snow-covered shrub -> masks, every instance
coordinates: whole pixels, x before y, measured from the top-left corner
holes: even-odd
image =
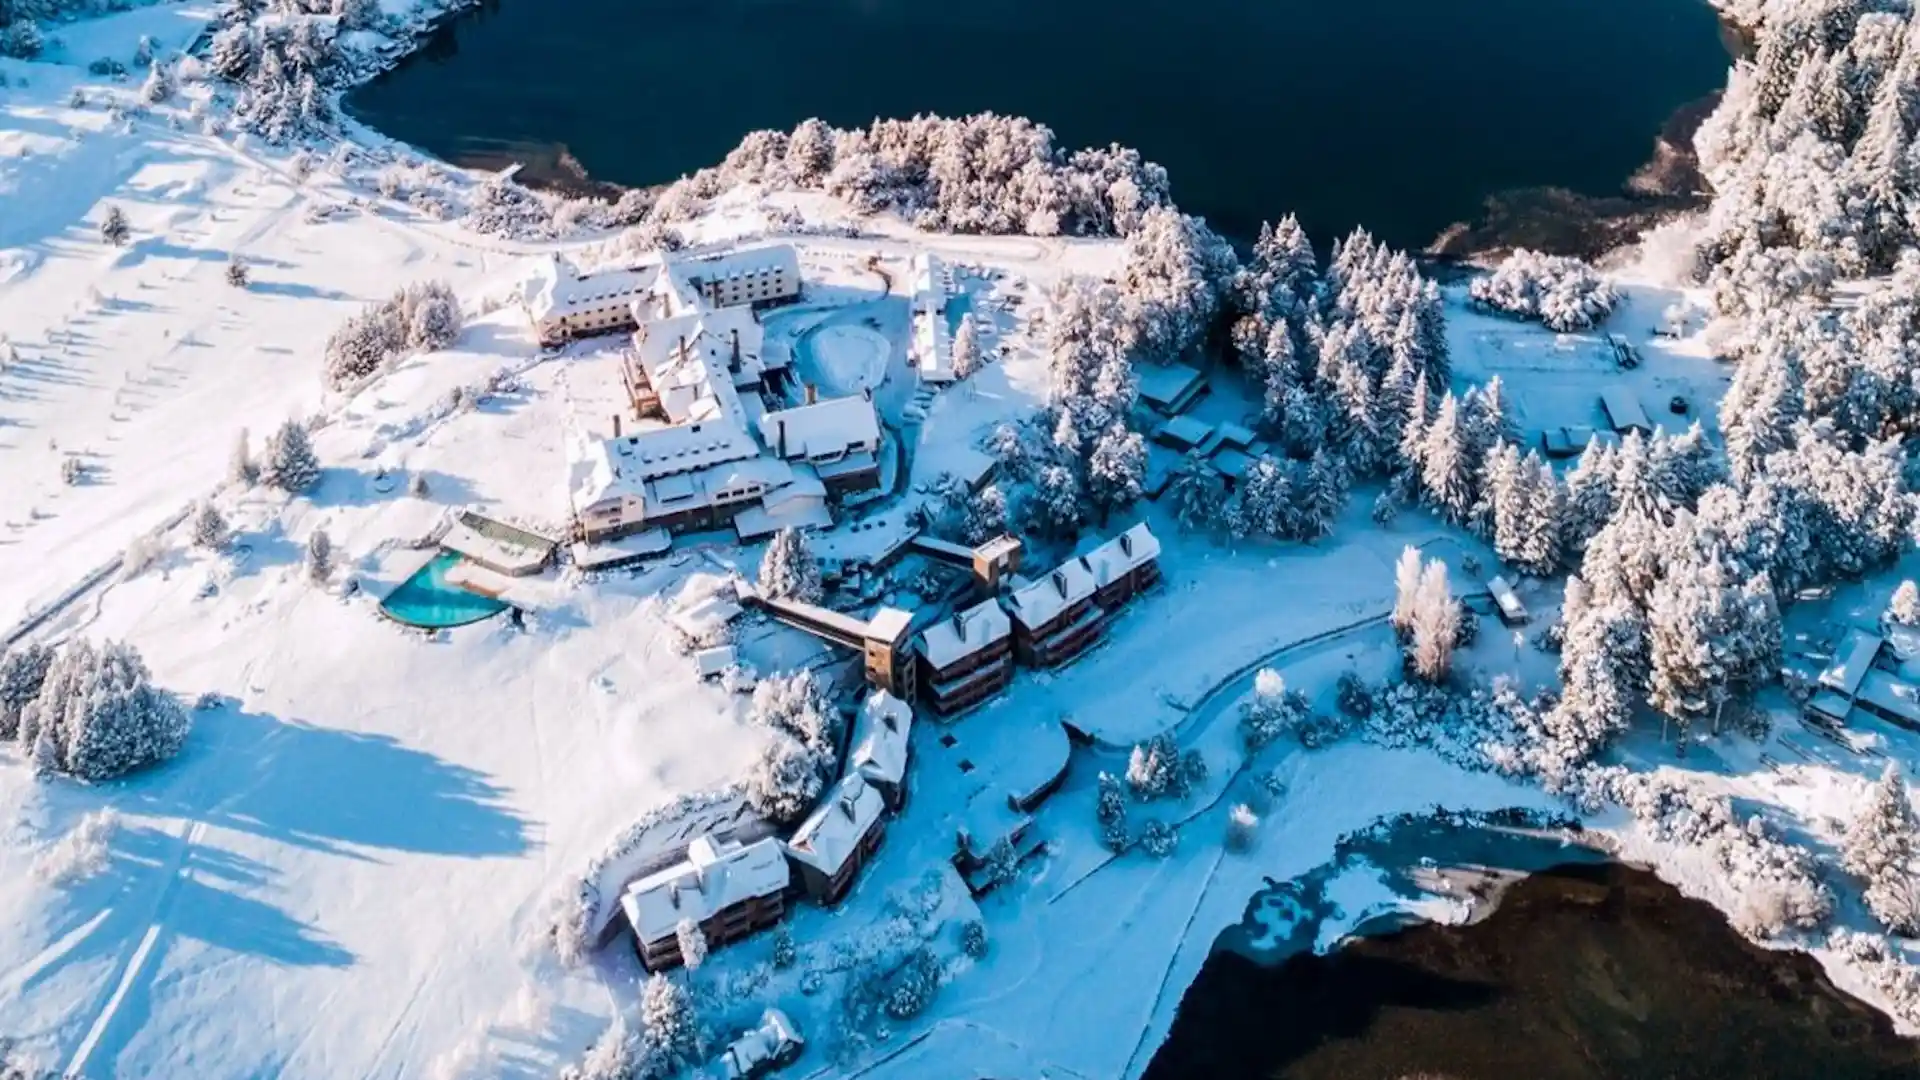
[[[149,65],[149,74],[142,86],[140,93],[140,99],[148,104],[158,104],[171,98],[175,91],[174,79],[167,67],[158,60],[150,60]]]
[[[307,428],[295,420],[287,420],[266,442],[258,476],[261,482],[289,493],[298,493],[309,489],[319,478],[320,471]]]
[[[1161,734],[1138,743],[1131,750],[1126,779],[1136,798],[1144,801],[1181,793],[1183,779],[1179,749],[1170,735]]]
[[[1284,678],[1275,670],[1268,668],[1259,671],[1255,677],[1253,696],[1242,706],[1240,724],[1243,741],[1249,751],[1259,751],[1283,735],[1296,730],[1310,713],[1310,704],[1302,692],[1287,689]]]
[[[0,740],[17,738],[22,712],[38,695],[56,656],[55,650],[50,646],[38,644],[21,644],[0,654]]]
[[[1150,855],[1156,858],[1164,858],[1170,856],[1177,845],[1178,833],[1165,822],[1158,819],[1151,819],[1143,826],[1139,839],[1140,846]]]
[[[368,377],[411,352],[442,349],[456,341],[462,328],[462,315],[457,296],[444,281],[432,280],[410,285],[350,316],[329,338],[325,348],[325,380],[330,388],[342,389]]]
[[[238,254],[230,255],[224,274],[226,283],[235,288],[245,289],[249,285],[250,276],[247,264]]]
[[[799,822],[812,808],[825,786],[819,756],[798,740],[784,733],[775,733],[759,756],[749,767],[746,783],[747,799],[755,812],[775,822],[789,824]]]
[[[241,487],[251,487],[259,480],[259,469],[252,456],[249,433],[246,428],[242,428],[238,433],[230,455],[227,476],[228,482]]]
[[[1547,255],[1525,249],[1515,249],[1491,275],[1473,280],[1469,286],[1469,296],[1478,305],[1523,319],[1538,320],[1550,328],[1564,332],[1590,328],[1607,318],[1620,299],[1618,290],[1584,261],[1570,257]]]
[[[1920,587],[1911,578],[1902,581],[1893,594],[1884,615],[1886,622],[1891,625],[1910,626],[1920,626]]]
[[[191,727],[191,717],[174,696],[152,684],[150,673],[136,650],[118,642],[97,648],[84,639],[67,644],[47,671],[38,694],[22,711],[16,737],[30,750],[36,772],[62,774],[89,781],[109,779],[173,757],[184,744]]]
[[[1916,877],[1915,857],[1916,829],[1920,828],[1899,766],[1890,760],[1879,782],[1873,785],[1864,804],[1848,828],[1842,844],[1842,862],[1846,870],[1865,884],[1865,900],[1876,919],[1893,932],[1909,936],[1920,932],[1920,878]]]
[[[1100,838],[1103,847],[1116,854],[1124,853],[1133,842],[1126,818],[1122,817],[1101,823]]]
[[[984,922],[979,919],[970,919],[961,924],[960,941],[963,952],[969,957],[975,960],[984,959],[989,952],[989,940]]]
[[[772,941],[772,965],[777,970],[786,970],[792,968],[797,959],[797,951],[795,942],[791,929],[783,925],[775,930]]]
[[[304,562],[307,575],[310,581],[315,584],[323,584],[330,578],[333,568],[333,552],[331,538],[324,528],[316,528],[309,536],[306,548]]]
[[[656,972],[649,977],[642,992],[640,1009],[643,1026],[640,1038],[644,1048],[661,1063],[663,1077],[692,1066],[698,1059],[702,1051],[699,1020],[692,997],[680,982]]]
[[[68,486],[77,486],[85,478],[87,470],[84,462],[77,456],[70,454],[62,458],[61,465],[61,481]]]
[[[1392,492],[1383,490],[1375,499],[1370,512],[1370,519],[1377,525],[1384,527],[1390,525],[1397,517],[1399,509],[1399,500],[1395,498]]]
[[[201,502],[192,519],[192,539],[195,546],[212,551],[224,550],[231,539],[231,531],[225,518],[210,500]]]
[[[819,564],[812,554],[804,531],[789,527],[779,530],[769,542],[761,561],[758,576],[758,590],[769,597],[817,603],[821,595],[821,577]]]
[[[1355,720],[1363,720],[1370,716],[1374,708],[1375,692],[1356,672],[1348,671],[1342,673],[1337,681],[1337,707],[1341,713]]]
[[[105,869],[110,857],[110,845],[119,828],[120,820],[118,813],[110,807],[88,813],[82,817],[68,833],[37,856],[33,865],[33,873],[41,880],[54,885],[64,885],[94,875]]]
[[[45,41],[32,18],[20,16],[5,24],[0,24],[0,57],[10,57],[29,61],[40,55],[45,47]]]
[[[1111,773],[1103,771],[1098,775],[1097,782],[1096,817],[1099,823],[1105,824],[1118,820],[1124,820],[1127,810],[1126,793],[1121,781]]]
[[[419,499],[427,499],[431,493],[430,485],[425,474],[421,472],[415,472],[409,477],[408,492],[410,496]]]
[[[690,971],[696,970],[704,963],[709,951],[708,939],[699,924],[688,918],[682,918],[676,926],[676,938],[683,965]]]
[[[1884,936],[1868,934],[1836,928],[1828,936],[1827,945],[1865,975],[1868,980],[1884,997],[1894,1015],[1909,1026],[1920,1025],[1920,968],[1905,960],[1905,950]]]
[[[99,234],[102,241],[113,246],[124,246],[130,237],[131,230],[127,217],[118,205],[109,204],[99,227]]]
[[[887,976],[884,989],[883,1008],[887,1016],[895,1020],[908,1020],[920,1015],[932,1002],[944,982],[944,971],[930,948],[923,946],[911,951],[902,963]]]
[[[1238,803],[1230,808],[1227,821],[1225,841],[1228,850],[1236,852],[1244,852],[1252,847],[1257,834],[1260,817],[1248,803]]]

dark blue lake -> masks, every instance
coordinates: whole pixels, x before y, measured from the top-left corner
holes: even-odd
[[[567,153],[595,179],[626,185],[654,185],[720,160],[748,130],[791,127],[816,114],[839,127],[863,125],[876,116],[993,111],[1030,116],[1052,127],[1063,145],[1129,144],[1170,170],[1176,201],[1231,235],[1249,235],[1260,221],[1294,210],[1321,237],[1364,224],[1396,245],[1424,246],[1449,223],[1474,218],[1491,193],[1549,185],[1594,195],[1612,195],[1652,153],[1656,136],[1678,109],[1722,87],[1730,60],[1716,17],[1703,0],[780,0],[490,0],[444,27],[429,47],[349,97],[349,111],[379,129],[455,162],[488,166],[523,160],[537,178]]]

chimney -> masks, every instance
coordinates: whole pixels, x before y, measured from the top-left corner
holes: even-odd
[[[1131,537],[1130,532],[1122,532],[1118,538],[1120,547],[1123,553],[1130,557],[1133,555],[1133,543]]]
[[[1052,579],[1057,591],[1062,598],[1065,598],[1068,592],[1066,576],[1062,571],[1057,570],[1052,574]]]
[[[805,404],[812,405],[817,403],[817,388],[813,383],[804,383],[805,399]]]
[[[739,338],[739,332],[736,328],[731,331],[731,359],[730,366],[732,370],[737,372],[740,368],[741,360]]]
[[[786,458],[786,421],[780,418],[777,422],[777,435],[776,454],[781,458]]]
[[[965,642],[965,621],[963,613],[957,612],[953,616],[953,624],[956,636],[961,641]]]
[[[683,359],[687,354],[687,340],[684,334],[678,337],[678,348],[676,354],[676,359]]]
[[[616,413],[612,417],[612,424],[613,436],[616,440],[622,436],[622,426],[620,414]]]

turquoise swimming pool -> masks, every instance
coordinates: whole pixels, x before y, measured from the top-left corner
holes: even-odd
[[[383,599],[380,606],[384,614],[398,622],[421,628],[446,628],[470,624],[496,615],[511,606],[499,599],[468,590],[447,580],[447,572],[462,559],[458,554],[447,552],[437,556],[404,581]]]

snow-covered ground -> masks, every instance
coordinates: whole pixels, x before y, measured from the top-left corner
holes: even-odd
[[[635,963],[616,947],[582,970],[561,969],[544,942],[551,898],[619,831],[654,806],[735,780],[762,746],[739,697],[698,678],[670,617],[756,555],[705,537],[634,574],[540,578],[514,587],[530,618],[423,635],[380,619],[374,601],[426,560],[412,544],[458,505],[547,526],[565,518],[562,439],[572,394],[613,340],[543,354],[508,298],[544,245],[492,240],[410,212],[323,168],[299,178],[286,154],[152,116],[119,120],[97,102],[126,92],[65,63],[0,62],[0,327],[20,358],[0,375],[0,629],[20,626],[31,640],[123,639],[138,645],[161,684],[203,704],[185,754],[159,769],[99,787],[37,782],[10,748],[0,757],[0,1034],[74,1076],[373,1077],[549,1076],[634,1001]],[[1383,679],[1399,655],[1380,619],[1391,602],[1393,559],[1410,543],[1446,560],[1462,593],[1485,549],[1415,511],[1375,528],[1362,491],[1327,541],[1232,548],[1180,534],[1156,506],[1143,511],[1166,543],[1164,587],[1135,602],[1096,652],[1056,674],[1021,673],[1010,692],[952,726],[918,725],[912,802],[844,907],[795,915],[800,965],[771,975],[767,938],[715,952],[706,979],[742,981],[820,1034],[796,1075],[946,1076],[955,1060],[1001,1075],[1137,1076],[1219,932],[1240,922],[1262,886],[1324,865],[1339,837],[1401,810],[1556,808],[1540,790],[1452,764],[1441,753],[1348,740],[1320,752],[1278,745],[1245,762],[1236,720],[1259,667],[1272,666],[1326,709],[1341,672]],[[1048,375],[1030,321],[1061,277],[1112,273],[1113,242],[932,236],[880,219],[858,236],[798,240],[815,294],[848,302],[770,319],[826,394],[872,391],[892,434],[910,447],[903,493],[823,539],[850,549],[876,542],[941,473],[967,469],[984,432],[1043,403]],[[1501,378],[1525,433],[1598,422],[1598,388],[1625,383],[1662,424],[1711,423],[1726,378],[1695,324],[1679,340],[1655,336],[1682,294],[1653,257],[1615,272],[1628,299],[1604,328],[1636,344],[1646,363],[1623,376],[1599,333],[1562,335],[1449,306],[1456,379]],[[1629,761],[1672,771],[1826,847],[1886,756],[1920,764],[1920,740],[1882,729],[1857,753],[1804,732],[1782,698],[1769,740],[1714,739],[1680,759],[1650,736],[1627,743]],[[978,962],[940,939],[952,979],[929,1014],[870,1044],[836,1043],[834,995],[803,984],[880,935],[936,934],[977,915],[993,942]],[[921,391],[904,359],[907,258],[923,249],[990,272],[958,274],[968,299],[1023,297],[991,320],[1006,356],[938,396]],[[955,829],[1058,743],[1062,718],[1094,736],[1036,822],[1049,851],[976,910],[948,865]],[[346,314],[429,277],[448,281],[472,313],[462,339],[347,394],[322,390],[322,344]],[[1124,770],[1127,745],[1166,730],[1209,760],[1210,775],[1187,800],[1139,809],[1180,829],[1168,859],[1106,853],[1093,820],[1097,773]],[[323,480],[299,499],[222,487],[235,437],[314,416]],[[65,56],[130,55],[140,34],[177,46],[196,36],[214,4],[189,0],[69,26]],[[780,210],[830,222],[849,215],[825,196],[738,191],[682,230],[697,244],[766,234]],[[1725,908],[1739,904],[1724,875],[1616,813],[1598,820],[1626,852]],[[1401,899],[1360,869],[1334,880],[1321,945]],[[1552,658],[1490,626],[1467,662],[1535,687],[1552,678]],[[754,626],[740,644],[760,672],[836,659],[792,631]],[[1269,773],[1285,783],[1248,853],[1226,852],[1227,813]],[[212,495],[236,528],[235,548],[219,556],[189,547],[182,512]],[[1877,613],[1895,573],[1794,615],[1793,629]],[[309,585],[299,563],[308,535],[324,526],[342,564],[329,588]],[[153,563],[130,573],[113,568],[132,540],[162,527]],[[111,203],[127,213],[133,241],[105,246],[96,227]],[[1840,955],[1819,953],[1844,984],[1873,1000],[1879,992]],[[234,255],[252,270],[244,290],[224,281]],[[1222,392],[1201,407],[1227,417],[1240,403]],[[78,485],[61,480],[68,457],[86,466]]]

